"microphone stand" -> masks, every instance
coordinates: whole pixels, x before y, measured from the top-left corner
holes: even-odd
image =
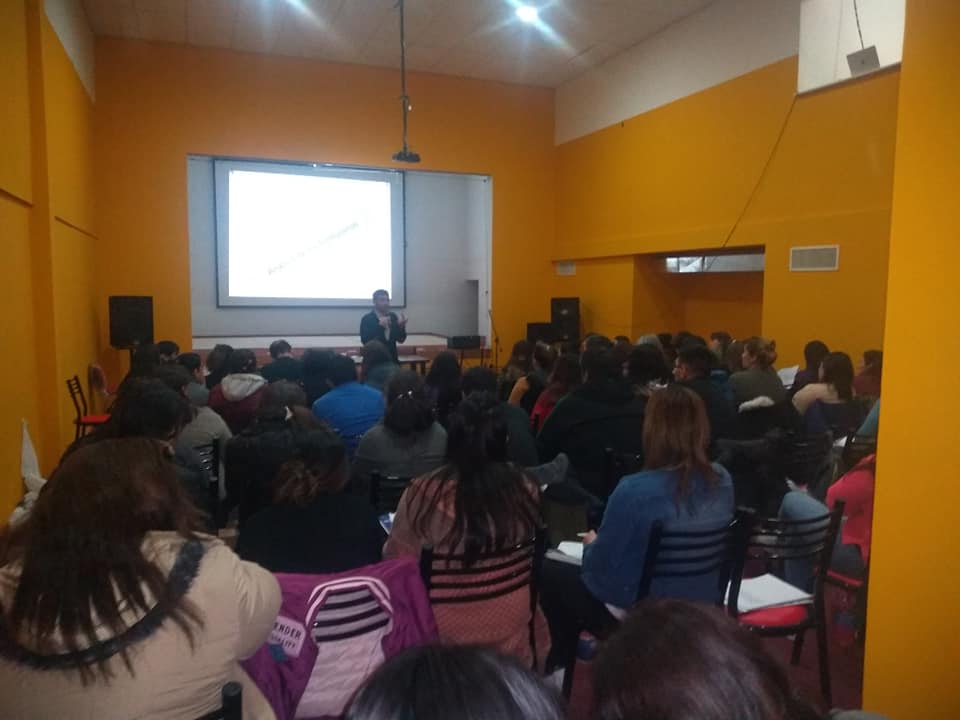
[[[493,370],[499,370],[499,363],[500,341],[498,333],[495,326],[492,309],[488,307],[488,315],[490,322],[490,328],[494,337],[493,346]]]

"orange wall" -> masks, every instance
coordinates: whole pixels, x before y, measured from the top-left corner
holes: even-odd
[[[5,106],[0,114],[0,220],[7,271],[0,293],[5,320],[0,347],[10,381],[5,391],[0,430],[0,523],[20,497],[21,419],[26,419],[44,471],[48,473],[73,434],[73,412],[63,383],[68,374],[85,374],[87,364],[96,356],[96,325],[91,306],[93,294],[93,219],[91,139],[92,104],[42,10],[42,0],[13,0],[0,4],[0,92]]]
[[[898,78],[895,71],[795,99],[796,57],[780,62],[558,147],[556,259],[623,258],[645,253],[705,250],[722,246],[765,246],[767,254],[763,288],[762,332],[777,339],[783,362],[799,362],[805,342],[816,336],[855,355],[882,342]],[[841,244],[841,270],[835,273],[789,273],[787,248],[799,244]],[[657,294],[639,285],[652,279],[643,264],[636,277],[635,324],[652,330],[644,311]],[[607,305],[608,286],[596,283],[586,288],[584,304]],[[736,322],[748,324],[738,310]]]
[[[148,294],[154,296],[155,334],[189,347],[191,338],[186,177],[187,153],[390,166],[400,138],[397,72],[380,69],[102,38],[97,41],[96,182],[98,201],[100,319],[103,326],[107,294]],[[525,322],[549,312],[550,255],[554,234],[553,91],[423,74],[413,74],[408,82],[415,109],[411,116],[411,144],[425,159],[418,169],[491,174],[493,178],[493,308],[504,347],[525,334]],[[115,370],[120,364],[118,352],[103,353]],[[105,326],[100,335],[101,348],[108,345]]]
[[[960,696],[956,669],[960,661],[960,558],[953,547],[957,536],[956,508],[960,502],[960,456],[957,452],[956,408],[960,405],[960,387],[953,381],[960,344],[955,322],[960,305],[957,269],[960,259],[960,205],[956,189],[960,186],[960,96],[957,92],[956,70],[960,65],[956,31],[960,24],[960,5],[954,0],[908,0],[899,103],[890,253],[883,396],[870,585],[864,687],[864,706],[894,718],[954,719],[960,717]]]
[[[763,272],[739,272],[735,273],[711,273],[673,274],[666,279],[675,289],[675,293],[682,301],[683,306],[682,323],[672,331],[684,329],[707,338],[714,331],[725,330],[735,338],[746,338],[761,332],[761,321],[764,281]]]

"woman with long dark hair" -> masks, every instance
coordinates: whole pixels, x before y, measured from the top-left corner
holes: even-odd
[[[481,554],[504,549],[532,538],[540,522],[538,486],[522,470],[507,462],[507,429],[500,405],[491,393],[474,393],[463,400],[455,413],[450,416],[446,464],[436,471],[415,480],[401,498],[390,535],[384,547],[384,557],[419,556],[424,545],[430,544],[438,554],[463,554],[467,566],[476,565]],[[501,598],[469,605],[445,604],[434,607],[441,639],[452,642],[488,644],[528,662],[532,659],[527,630],[530,614],[529,596],[525,588]]]
[[[549,560],[543,565],[542,600],[553,638],[553,650],[548,667],[568,667],[572,662],[578,634],[584,628],[601,635],[616,623],[613,618],[636,601],[650,532],[655,522],[662,521],[677,530],[688,524],[719,526],[731,520],[734,504],[732,480],[724,468],[709,461],[710,429],[703,402],[694,391],[676,384],[654,392],[647,403],[643,429],[644,471],[623,477],[609,498],[599,530],[585,535],[582,567]],[[716,602],[716,578],[679,578],[654,582],[653,594]]]
[[[533,433],[538,432],[559,401],[581,383],[581,372],[579,356],[568,352],[558,357],[549,378],[546,387],[538,397],[531,413],[530,420],[531,429]]]
[[[448,415],[453,411],[462,399],[462,374],[460,365],[456,355],[448,351],[444,351],[437,354],[431,363],[430,368],[425,379],[426,390],[434,407],[437,421],[446,428]]]
[[[855,400],[853,364],[849,356],[842,352],[834,352],[826,356],[821,365],[819,382],[808,385],[793,397],[793,403],[803,420],[804,431],[809,435],[821,434],[830,431],[837,437],[848,435],[858,429],[866,414],[862,406]]]
[[[818,382],[821,364],[830,352],[828,346],[820,340],[812,340],[805,345],[804,349],[805,367],[797,372],[791,388],[791,393],[795,395],[797,393],[809,384]]]
[[[0,717],[195,718],[219,707],[221,686],[228,680],[236,661],[253,653],[268,636],[280,606],[280,588],[271,574],[258,566],[243,562],[218,539],[200,534],[203,521],[179,485],[166,443],[144,438],[108,439],[73,451],[54,472],[26,521],[0,531]],[[256,692],[245,688],[244,703]]]

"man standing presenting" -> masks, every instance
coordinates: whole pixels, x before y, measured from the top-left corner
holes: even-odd
[[[374,309],[362,318],[360,329],[361,344],[365,344],[371,340],[378,340],[386,345],[393,358],[394,362],[398,361],[397,343],[403,343],[407,336],[406,329],[407,319],[403,313],[398,316],[390,310],[390,300],[389,293],[381,288],[373,293]]]

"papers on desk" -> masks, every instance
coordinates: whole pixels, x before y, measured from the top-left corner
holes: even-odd
[[[548,549],[545,556],[550,559],[571,564],[578,565],[582,564],[583,551],[584,545],[580,542],[565,541],[560,543],[556,549]]]
[[[741,614],[764,608],[772,608],[800,604],[812,603],[813,596],[771,574],[765,574],[758,577],[743,579],[741,585],[738,601],[738,609]],[[729,603],[729,585],[726,597]]]
[[[788,389],[792,388],[797,374],[798,374],[800,367],[799,365],[783,368],[777,371],[777,373],[784,387]]]

